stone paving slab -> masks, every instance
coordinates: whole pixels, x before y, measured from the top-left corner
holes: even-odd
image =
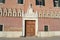
[[[0,40],[60,40],[60,37],[42,37],[44,38],[38,37],[23,37],[19,38],[0,38]]]

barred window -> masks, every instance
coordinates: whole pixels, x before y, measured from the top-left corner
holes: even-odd
[[[48,31],[48,26],[46,24],[44,27],[44,31]]]
[[[45,6],[45,0],[36,0],[36,5],[40,5]]]
[[[18,0],[18,4],[23,4],[23,0]]]
[[[5,3],[5,0],[0,0],[0,3]]]
[[[60,0],[53,0],[54,6],[55,7],[60,7]]]
[[[0,31],[3,31],[3,25],[0,25]]]

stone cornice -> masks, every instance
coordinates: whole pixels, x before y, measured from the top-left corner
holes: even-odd
[[[25,12],[21,9],[18,9],[18,11],[15,7],[14,9],[10,8],[3,8],[5,9],[1,8],[0,9],[0,16],[4,16],[11,17],[21,17],[25,14],[27,13],[23,13]],[[44,18],[42,17],[54,18],[60,18],[60,11],[56,12],[58,11],[50,11],[46,10],[48,11],[43,11],[37,12],[38,16],[39,17]],[[29,13],[27,12],[29,16],[31,10],[30,9]],[[34,16],[36,15],[31,15]],[[31,12],[31,14],[32,14],[32,13]]]
[[[46,12],[47,11],[43,12],[40,12],[38,13],[39,17],[43,17],[52,18],[60,18],[60,11],[56,12],[58,11],[52,11]]]
[[[0,9],[0,16],[4,16],[11,17],[21,17],[22,16],[21,13],[22,15],[22,10],[20,9],[17,10],[16,8],[12,9],[13,8],[3,8],[5,9],[1,8]]]

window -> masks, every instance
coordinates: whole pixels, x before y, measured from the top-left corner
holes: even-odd
[[[0,3],[5,3],[5,0],[0,0]]]
[[[3,25],[0,25],[0,31],[3,31]]]
[[[54,4],[54,7],[60,7],[60,0],[53,0]]]
[[[23,0],[18,0],[18,4],[23,4]]]
[[[44,31],[48,31],[48,26],[46,24],[44,27]]]
[[[45,0],[36,0],[36,5],[38,5],[45,6]]]

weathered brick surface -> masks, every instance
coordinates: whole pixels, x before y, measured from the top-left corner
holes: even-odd
[[[24,4],[18,4],[18,0],[6,0],[5,3],[6,4],[1,4],[0,7],[5,8],[15,8],[19,9],[20,8],[24,10],[26,12],[29,5],[31,3],[34,10],[35,11],[39,11],[40,13],[40,10],[45,11],[43,10],[48,10],[59,11],[60,9],[59,7],[57,8],[53,6],[53,0],[45,0],[45,6],[43,6],[41,7],[36,5],[36,1],[34,0],[24,0]]]
[[[3,24],[4,26],[4,31],[21,31],[22,29],[22,18],[18,18],[10,17],[0,17],[0,24]]]
[[[15,8],[19,9],[20,8],[24,10],[26,12],[28,8],[30,2],[31,4],[32,2],[32,6],[35,12],[36,11],[40,12],[40,10],[43,11],[47,10],[58,11],[56,12],[60,11],[60,8],[57,8],[53,7],[53,0],[45,0],[45,6],[39,7],[41,6],[37,6],[35,0],[24,0],[24,4],[19,4],[18,5],[17,0],[4,0],[6,1],[5,4],[1,4],[0,7],[3,8]],[[7,31],[16,31],[19,30],[17,31],[22,30],[22,18],[18,18],[10,17],[0,17],[0,24],[4,24],[4,30]],[[39,30],[42,31],[43,31],[43,28],[45,24],[49,26],[49,30],[52,31],[59,31],[60,29],[60,19],[48,18],[40,18],[38,19],[39,23]]]
[[[60,19],[56,18],[39,18],[38,22],[39,20],[38,26],[39,24],[39,31],[43,31],[44,30],[44,26],[47,25],[48,25],[48,30],[51,31],[60,31]]]

